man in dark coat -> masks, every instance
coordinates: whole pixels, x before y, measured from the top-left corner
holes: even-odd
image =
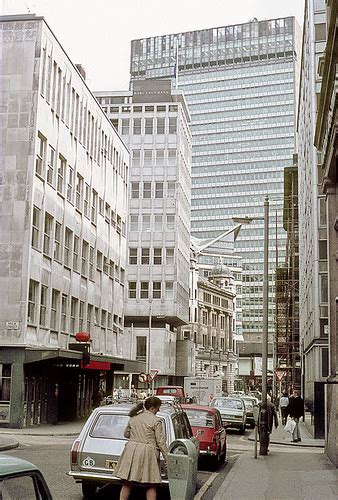
[[[292,395],[289,399],[289,403],[287,411],[288,415],[295,421],[296,425],[292,435],[293,442],[300,442],[301,438],[299,428],[299,420],[302,416],[304,421],[304,401],[300,396],[299,392],[295,390]]]

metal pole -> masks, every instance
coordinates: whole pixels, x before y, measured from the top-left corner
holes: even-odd
[[[268,273],[269,255],[269,199],[267,195],[264,202],[264,258],[263,281],[263,312],[262,359],[262,401],[260,423],[260,455],[267,455],[269,442],[268,423],[267,400],[267,369],[268,347],[268,319],[269,277]]]
[[[148,394],[150,390],[150,386],[149,379],[151,366],[150,361],[151,341],[151,336],[152,316],[152,311],[151,304],[150,302],[149,309],[148,328],[147,357],[147,376]]]

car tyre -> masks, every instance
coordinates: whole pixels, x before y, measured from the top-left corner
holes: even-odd
[[[82,489],[83,497],[85,500],[89,500],[94,498],[96,493],[97,488],[97,484],[93,482],[89,481],[83,481],[82,484]]]
[[[221,455],[219,460],[219,464],[222,465],[226,462],[226,448],[223,453]]]
[[[245,433],[245,425],[242,425],[239,429],[239,434],[244,435]]]

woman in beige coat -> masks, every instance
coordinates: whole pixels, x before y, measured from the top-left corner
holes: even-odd
[[[114,475],[125,481],[120,494],[120,500],[127,500],[130,494],[133,485],[144,485],[147,489],[147,500],[156,500],[156,485],[161,484],[161,478],[159,460],[161,451],[166,463],[167,461],[167,447],[161,421],[156,415],[160,408],[161,404],[161,400],[156,397],[149,397],[143,402],[133,407],[129,414],[130,419],[124,434],[128,441],[114,471]]]

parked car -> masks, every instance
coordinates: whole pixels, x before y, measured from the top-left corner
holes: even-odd
[[[243,399],[239,397],[222,397],[218,398],[215,398],[211,401],[210,406],[215,407],[221,412],[222,423],[224,426],[238,429],[241,434],[245,434],[246,418],[246,411]]]
[[[131,404],[126,403],[117,405],[100,406],[93,411],[71,448],[71,469],[68,474],[74,478],[76,482],[82,482],[82,490],[84,498],[91,498],[95,495],[97,488],[108,483],[116,484],[120,483],[120,479],[114,476],[114,469],[127,441],[123,434],[128,422]],[[168,445],[176,439],[183,438],[190,439],[199,450],[199,442],[193,435],[189,421],[186,414],[181,408],[163,403],[157,415],[162,421],[163,427]],[[161,456],[161,473],[164,484],[168,483],[163,458]]]
[[[234,395],[233,393],[228,396],[231,397],[240,397],[244,402],[246,410],[246,425],[250,426],[252,428],[256,427],[255,426],[254,411],[254,406],[256,406],[260,403],[256,397],[248,395],[249,394]]]
[[[155,397],[157,397],[163,402],[161,403],[165,403],[178,404],[179,403],[179,399],[175,396],[170,395],[159,395]]]
[[[179,403],[185,403],[186,401],[186,397],[185,392],[182,386],[160,386],[156,388],[156,393],[155,395],[159,397],[162,396],[173,396],[178,399]]]
[[[199,453],[200,457],[207,457],[214,466],[218,466],[225,462],[226,456],[226,431],[222,424],[221,415],[217,408],[198,405],[181,405],[188,417],[194,436],[199,440]]]
[[[52,496],[45,480],[39,469],[33,464],[25,460],[12,456],[1,454],[0,457],[0,498],[4,500],[29,499],[44,500],[52,500]]]

